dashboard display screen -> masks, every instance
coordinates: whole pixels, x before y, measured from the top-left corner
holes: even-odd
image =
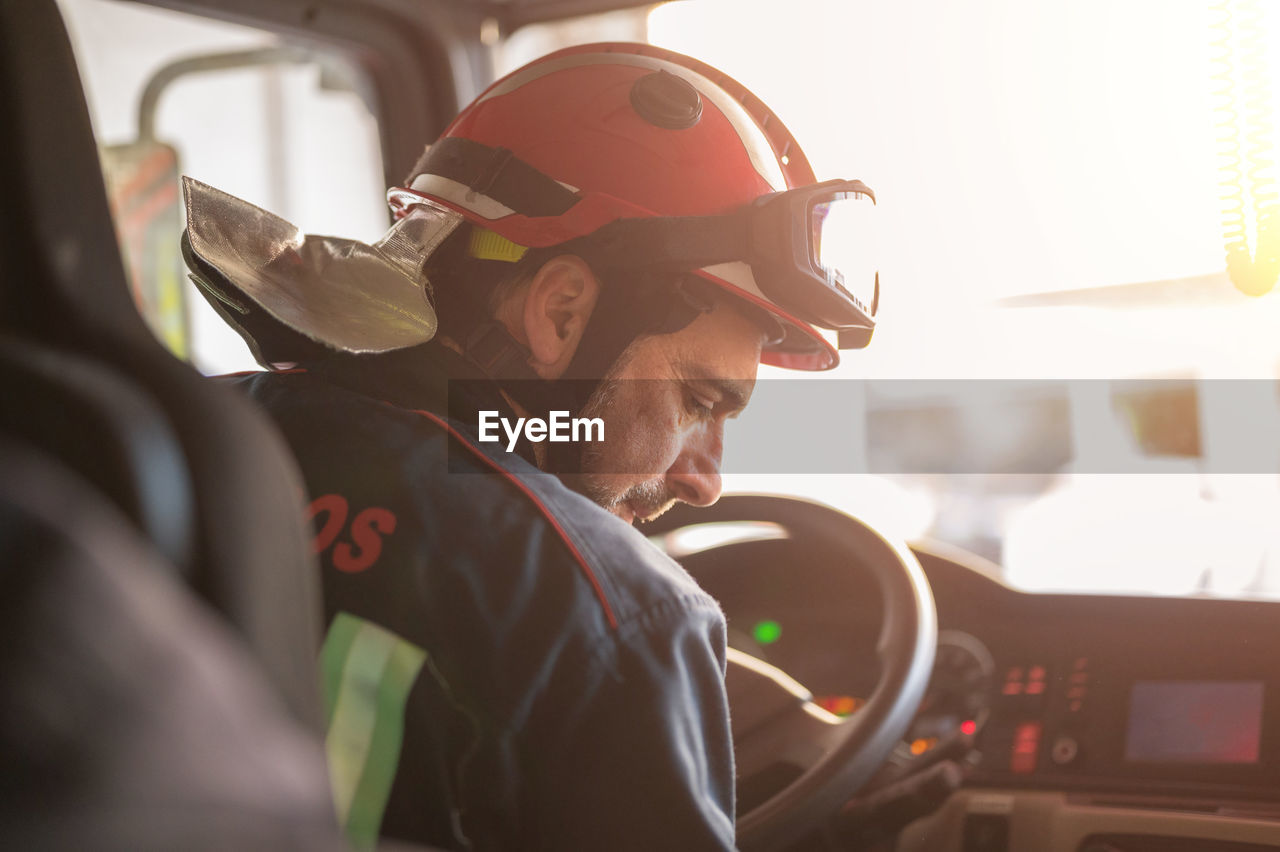
[[[1128,761],[1180,763],[1219,763],[1240,764],[1257,763],[1260,753],[1263,701],[1263,683],[1259,681],[1139,681],[1132,688],[1125,752]]]

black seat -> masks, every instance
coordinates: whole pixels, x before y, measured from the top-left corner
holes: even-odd
[[[0,846],[7,849],[206,850],[337,850],[345,848],[333,818],[322,754],[317,742],[286,715],[259,669],[223,622],[188,594],[171,569],[129,519],[91,485],[37,447],[0,437],[0,542],[0,668],[4,682],[0,730]]]
[[[319,737],[321,718],[316,660],[320,625],[318,581],[301,508],[303,491],[296,468],[273,428],[240,397],[205,380],[157,344],[132,305],[116,243],[88,114],[67,35],[53,0],[0,3],[0,319],[0,666],[0,747],[7,757],[0,775],[0,844],[5,848],[202,849],[328,849],[342,846],[328,794]]]
[[[9,340],[1,354],[6,429],[38,444],[91,482],[139,526],[190,586],[244,637],[295,716],[317,731],[321,720],[315,658],[320,632],[319,590],[300,507],[303,493],[297,471],[275,432],[246,402],[224,388],[214,386],[171,355],[153,337],[132,304],[113,230],[94,139],[70,43],[53,0],[0,4],[0,246],[0,333]],[[113,396],[134,414],[108,411],[102,407]]]

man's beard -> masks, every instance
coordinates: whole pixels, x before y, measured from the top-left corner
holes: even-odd
[[[611,485],[603,446],[589,443],[581,444],[574,473],[560,473],[560,478],[569,488],[582,494],[608,511],[614,512],[624,505],[634,513],[637,520],[646,521],[654,519],[669,509],[678,498],[659,475],[634,485],[619,494]],[[587,418],[601,418],[606,425],[610,422],[622,385],[622,380],[607,377],[594,389],[583,408],[580,416]],[[613,371],[623,366],[621,361]]]
[[[632,511],[638,521],[651,521],[667,511],[677,499],[669,487],[660,479],[647,480],[628,489],[620,495],[616,495],[602,482],[593,477],[589,472],[581,476],[581,493],[612,513],[624,505]]]

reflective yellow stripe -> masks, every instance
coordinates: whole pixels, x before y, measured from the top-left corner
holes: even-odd
[[[526,253],[528,249],[494,232],[478,227],[473,227],[469,243],[469,252],[473,257],[483,260],[495,260],[514,263],[520,260]]]
[[[326,746],[335,809],[353,844],[363,848],[373,848],[397,769],[403,733],[404,709],[412,686],[427,657],[424,651],[383,628],[346,613],[337,614],[322,649],[322,667],[326,673],[326,701],[331,708]]]

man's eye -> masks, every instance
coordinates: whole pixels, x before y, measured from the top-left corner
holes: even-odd
[[[701,417],[711,416],[714,412],[714,404],[707,401],[692,391],[686,391],[686,406],[689,411]]]

